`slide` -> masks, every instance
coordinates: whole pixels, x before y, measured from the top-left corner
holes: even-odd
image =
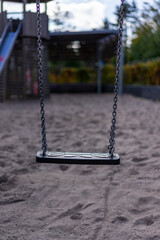
[[[9,58],[13,48],[16,40],[19,34],[21,29],[22,23],[20,22],[16,30],[14,32],[12,29],[12,21],[10,21],[7,25],[2,35],[0,43],[0,75],[2,71],[5,65],[5,64]]]

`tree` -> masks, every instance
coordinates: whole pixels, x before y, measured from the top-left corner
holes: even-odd
[[[125,5],[124,14],[124,24],[125,24],[129,23],[132,28],[133,28],[138,20],[138,10],[135,0],[133,0],[131,4],[130,4],[126,1]],[[117,27],[119,24],[119,18],[120,6],[116,6],[116,10],[115,13],[114,13],[117,19],[116,23],[111,23],[113,27],[114,27],[118,28]]]
[[[107,29],[105,30],[109,29],[111,24],[110,23],[107,17],[103,20],[103,29]]]
[[[138,9],[135,1],[133,0],[131,4],[127,2],[125,3],[124,16],[124,22],[123,33],[124,39],[123,37],[124,47],[124,62],[127,62],[128,60],[128,44],[129,46],[128,39],[128,29],[131,29],[129,30],[134,31],[136,24],[137,26],[138,20]],[[111,23],[111,25],[112,27],[117,29],[117,28],[119,25],[119,18],[120,6],[116,6],[116,10],[114,14],[115,14],[117,19],[116,23]]]
[[[144,8],[142,14],[142,18],[144,21],[146,23],[152,26],[154,30],[155,29],[156,29],[160,28],[160,1],[154,0],[153,0],[153,4],[151,5],[150,3],[146,2],[144,2]]]
[[[160,55],[160,2],[156,0],[154,0],[154,1],[152,5],[146,2],[144,4],[143,10],[141,14],[141,17],[139,23],[134,32],[135,37],[132,40],[132,42],[129,51],[129,59],[130,61],[135,60],[145,60],[151,58],[159,57]]]
[[[53,22],[55,26],[54,31],[58,31],[67,30],[69,28],[76,28],[72,26],[71,25],[67,25],[66,22],[69,19],[73,17],[71,16],[73,16],[71,12],[67,11],[62,11],[60,6],[59,1],[56,1],[55,9],[53,13],[53,17],[52,22]]]

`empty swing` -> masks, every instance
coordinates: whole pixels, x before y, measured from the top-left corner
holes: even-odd
[[[36,159],[37,163],[44,163],[67,164],[75,164],[98,165],[116,165],[120,164],[120,159],[119,155],[115,151],[115,137],[116,121],[117,109],[118,93],[119,83],[120,67],[120,63],[122,44],[123,23],[124,11],[124,4],[125,0],[121,0],[120,12],[119,23],[118,42],[117,49],[116,70],[115,79],[113,105],[112,119],[111,124],[109,144],[108,149],[108,153],[98,153],[64,152],[53,152],[47,151],[46,131],[45,122],[44,100],[43,87],[42,64],[42,49],[41,30],[40,7],[40,0],[36,0],[37,16],[37,33],[38,41],[37,39],[38,49],[38,65],[40,96],[40,102],[41,122],[42,144],[42,151],[37,152]]]

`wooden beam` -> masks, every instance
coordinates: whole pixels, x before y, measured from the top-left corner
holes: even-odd
[[[26,6],[27,0],[23,0],[23,13],[27,12],[26,11]]]
[[[45,0],[45,12],[47,15],[47,0]]]
[[[3,0],[1,0],[1,14],[3,11]]]
[[[101,73],[102,69],[102,58],[101,60],[102,56],[102,42],[100,41],[98,41],[98,51],[97,53],[98,57],[98,61],[97,76],[97,92],[99,95],[102,91],[102,71]]]

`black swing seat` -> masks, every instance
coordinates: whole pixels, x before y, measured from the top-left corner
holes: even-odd
[[[66,164],[73,164],[92,165],[116,165],[120,164],[120,158],[118,154],[114,153],[113,157],[110,156],[109,153],[92,153],[66,152],[46,152],[45,156],[44,157],[42,151],[38,151],[36,157],[36,161],[40,163],[47,163]]]

